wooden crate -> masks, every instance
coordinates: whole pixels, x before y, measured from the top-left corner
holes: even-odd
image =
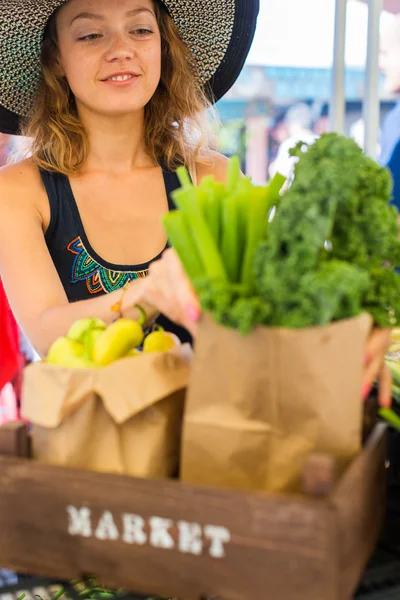
[[[176,597],[185,600],[197,600],[208,597],[233,600],[350,600],[365,565],[374,547],[381,527],[385,501],[385,426],[381,424],[375,427],[361,453],[332,487],[332,464],[322,457],[311,457],[304,480],[309,495],[285,496],[241,493],[184,485],[178,482],[142,480],[44,465],[27,458],[28,444],[25,428],[21,424],[0,428],[0,566],[18,571],[65,579],[94,573],[104,585],[150,594]]]

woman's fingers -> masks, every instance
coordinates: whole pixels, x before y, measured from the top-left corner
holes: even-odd
[[[178,314],[173,316],[179,315],[179,310],[177,304],[177,300],[174,287],[170,282],[169,275],[164,261],[161,259],[152,263],[149,270],[149,275],[147,279],[148,285],[148,289],[156,302],[161,303],[163,312],[167,306],[168,307],[170,317],[172,312],[176,312]],[[161,311],[161,306],[159,308]]]
[[[379,374],[382,369],[382,361],[380,355],[375,355],[370,361],[364,370],[362,386],[362,398],[365,400],[368,396],[374,382],[377,378]]]
[[[197,320],[200,316],[200,305],[197,295],[192,286],[175,251],[171,249],[166,252],[165,259],[169,275],[171,281],[176,281],[175,290],[175,295],[178,299],[180,307],[186,314],[189,320]]]
[[[161,259],[152,263],[149,270],[149,274],[144,284],[144,290],[146,301],[150,303],[171,320],[187,328],[193,336],[196,332],[196,322],[200,316],[200,307],[198,299],[184,270],[174,250],[170,249],[164,253]]]
[[[368,339],[366,348],[365,361],[367,365],[378,355],[381,355],[386,353],[390,343],[390,337],[391,329],[381,329],[375,328],[372,332]]]
[[[384,362],[386,353],[390,342],[390,329],[374,329],[371,334],[368,340],[366,349],[365,364],[362,387],[362,398],[365,400],[368,396],[374,382],[377,378],[379,382],[379,401],[382,406],[390,406],[391,400],[391,375]]]
[[[379,376],[379,402],[380,406],[387,408],[391,406],[392,400],[392,395],[391,391],[392,385],[392,377],[389,368],[385,365],[384,365]]]

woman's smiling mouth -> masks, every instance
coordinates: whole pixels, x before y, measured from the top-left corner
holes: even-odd
[[[104,83],[110,84],[112,85],[123,86],[131,84],[139,78],[138,74],[130,72],[117,72],[104,79],[100,80]]]

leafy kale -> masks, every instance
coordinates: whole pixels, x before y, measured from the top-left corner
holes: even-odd
[[[276,216],[269,229],[268,238],[259,249],[255,264],[259,292],[265,300],[280,307],[285,293],[291,298],[296,316],[290,319],[293,327],[322,324],[356,315],[365,310],[370,311],[379,326],[394,325],[400,318],[399,278],[394,269],[400,262],[399,230],[396,209],[390,206],[391,180],[388,172],[364,154],[355,142],[337,134],[325,134],[303,153],[301,143],[291,153],[300,158],[296,166],[293,184],[280,203]],[[282,310],[277,324],[287,321]],[[280,278],[279,291],[270,284]]]

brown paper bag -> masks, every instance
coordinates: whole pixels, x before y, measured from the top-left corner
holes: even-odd
[[[223,486],[244,490],[293,491],[298,489],[301,473],[305,459],[311,451],[333,454],[344,464],[360,449],[362,414],[361,390],[364,349],[371,322],[370,316],[365,315],[322,327],[315,327],[302,330],[257,327],[250,335],[244,337],[234,330],[222,327],[206,316],[201,320],[185,408],[181,471],[182,481],[215,486]]]
[[[75,370],[41,363],[29,366],[25,371],[22,406],[23,416],[33,423],[32,441],[34,457],[46,463],[105,472],[110,472],[141,477],[168,477],[176,474],[178,466],[184,394],[188,382],[191,353],[190,345],[184,345],[163,353],[146,354],[121,360],[107,367],[94,370]]]

